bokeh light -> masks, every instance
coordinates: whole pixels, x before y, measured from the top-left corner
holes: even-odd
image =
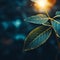
[[[4,29],[7,29],[9,27],[9,23],[4,21],[3,23],[2,21],[2,25]]]
[[[20,19],[17,19],[11,23],[17,28],[19,28],[21,24],[22,23]]]
[[[50,39],[50,41],[48,40],[49,42],[47,42],[40,47],[34,50],[28,52],[23,52],[23,45],[24,45],[24,41],[25,39],[28,34],[32,29],[36,28],[38,25],[35,25],[35,24],[31,24],[27,22],[24,22],[24,18],[30,17],[28,17],[36,14],[36,12],[40,12],[41,9],[40,9],[39,5],[37,3],[34,3],[32,8],[30,4],[32,4],[32,2],[31,2],[32,0],[0,0],[0,22],[1,24],[0,24],[0,60],[38,60],[39,59],[39,60],[55,60],[55,58],[56,56],[55,55],[57,51],[56,51],[58,49],[58,46],[55,44],[54,40],[55,41],[55,36],[54,39],[53,38],[52,39]],[[58,6],[56,6],[56,8],[58,8],[60,10],[60,0],[57,0],[58,3],[57,4]],[[54,0],[48,0],[50,3],[55,4],[55,3],[53,3],[54,2]],[[52,12],[54,12],[55,11],[55,7]],[[41,5],[44,6],[45,3]],[[33,0],[33,2],[36,1],[36,0]],[[54,41],[51,41],[53,39]],[[34,10],[36,10],[36,12]],[[3,36],[1,37],[1,35]],[[51,13],[54,14],[54,13]],[[39,2],[39,3],[41,3]],[[35,5],[35,4],[37,4]],[[38,0],[37,0],[38,1]],[[44,0],[43,1],[44,1]],[[43,2],[42,2],[43,3]],[[40,26],[40,25],[39,25]],[[7,40],[6,39],[7,39]],[[50,43],[49,43],[50,42]],[[60,57],[60,56],[59,57]]]
[[[26,37],[22,34],[17,34],[13,37],[17,40],[21,40],[20,39],[24,40],[25,38]]]

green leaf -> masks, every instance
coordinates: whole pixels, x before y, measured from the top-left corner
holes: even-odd
[[[59,18],[60,16],[60,11],[57,11],[55,15],[57,15],[52,18]]]
[[[46,42],[50,36],[52,32],[52,31],[51,27],[45,26],[41,25],[43,26],[40,26],[32,30],[27,37],[24,43],[24,51],[26,51],[34,49],[40,46]]]
[[[60,15],[60,11],[56,11],[56,15]]]
[[[54,31],[55,31],[57,36],[60,37],[60,21],[59,23],[60,20],[55,20],[51,21],[51,22],[54,29]]]
[[[51,26],[50,22],[48,20],[47,22],[42,25],[46,26]]]
[[[46,23],[48,21],[48,17],[46,15],[42,14],[40,14],[33,16],[29,17],[26,19],[24,20],[31,23],[38,24]]]
[[[57,37],[60,37],[60,11],[57,11],[56,14],[56,16],[52,17],[56,20],[51,21],[53,27],[55,32],[56,32]]]

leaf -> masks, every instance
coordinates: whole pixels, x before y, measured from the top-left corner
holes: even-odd
[[[57,10],[56,15],[60,15],[60,11],[58,11]]]
[[[55,15],[57,15],[52,18],[56,18],[60,17],[60,11],[57,11]]]
[[[55,31],[57,36],[59,37],[60,35],[60,21],[59,23],[60,20],[55,20],[51,21],[53,27]]]
[[[57,37],[60,37],[60,11],[57,11],[56,14],[56,16],[52,17],[56,20],[51,21],[53,27],[55,32],[56,32]]]
[[[40,46],[46,42],[50,36],[52,31],[51,27],[45,26],[41,25],[43,26],[40,26],[32,30],[27,37],[24,43],[24,51],[26,51],[34,49]]]
[[[29,17],[26,19],[24,20],[31,23],[38,24],[46,23],[48,21],[48,17],[46,15],[42,14],[40,14],[33,16]]]
[[[47,26],[51,26],[50,21],[49,23],[49,19],[47,22],[42,25]]]

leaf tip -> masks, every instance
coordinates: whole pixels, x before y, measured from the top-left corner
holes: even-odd
[[[25,52],[29,51],[29,49],[24,48],[23,51]]]
[[[35,48],[24,48],[23,51],[25,52],[33,50]]]

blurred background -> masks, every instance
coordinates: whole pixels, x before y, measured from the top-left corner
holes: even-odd
[[[52,35],[46,43],[42,46],[38,48],[28,52],[23,52],[24,41],[28,34],[31,30],[38,26],[39,25],[32,24],[24,21],[24,19],[30,16],[37,14],[36,11],[35,13],[31,5],[32,3],[34,3],[29,0],[0,0],[0,60],[56,60],[57,53],[58,49],[57,43],[54,32]],[[59,10],[60,10],[60,0],[57,0],[57,2],[55,6],[52,10],[51,13],[53,13],[49,15],[54,16],[56,11]],[[59,55],[58,56],[59,60],[60,60]]]

